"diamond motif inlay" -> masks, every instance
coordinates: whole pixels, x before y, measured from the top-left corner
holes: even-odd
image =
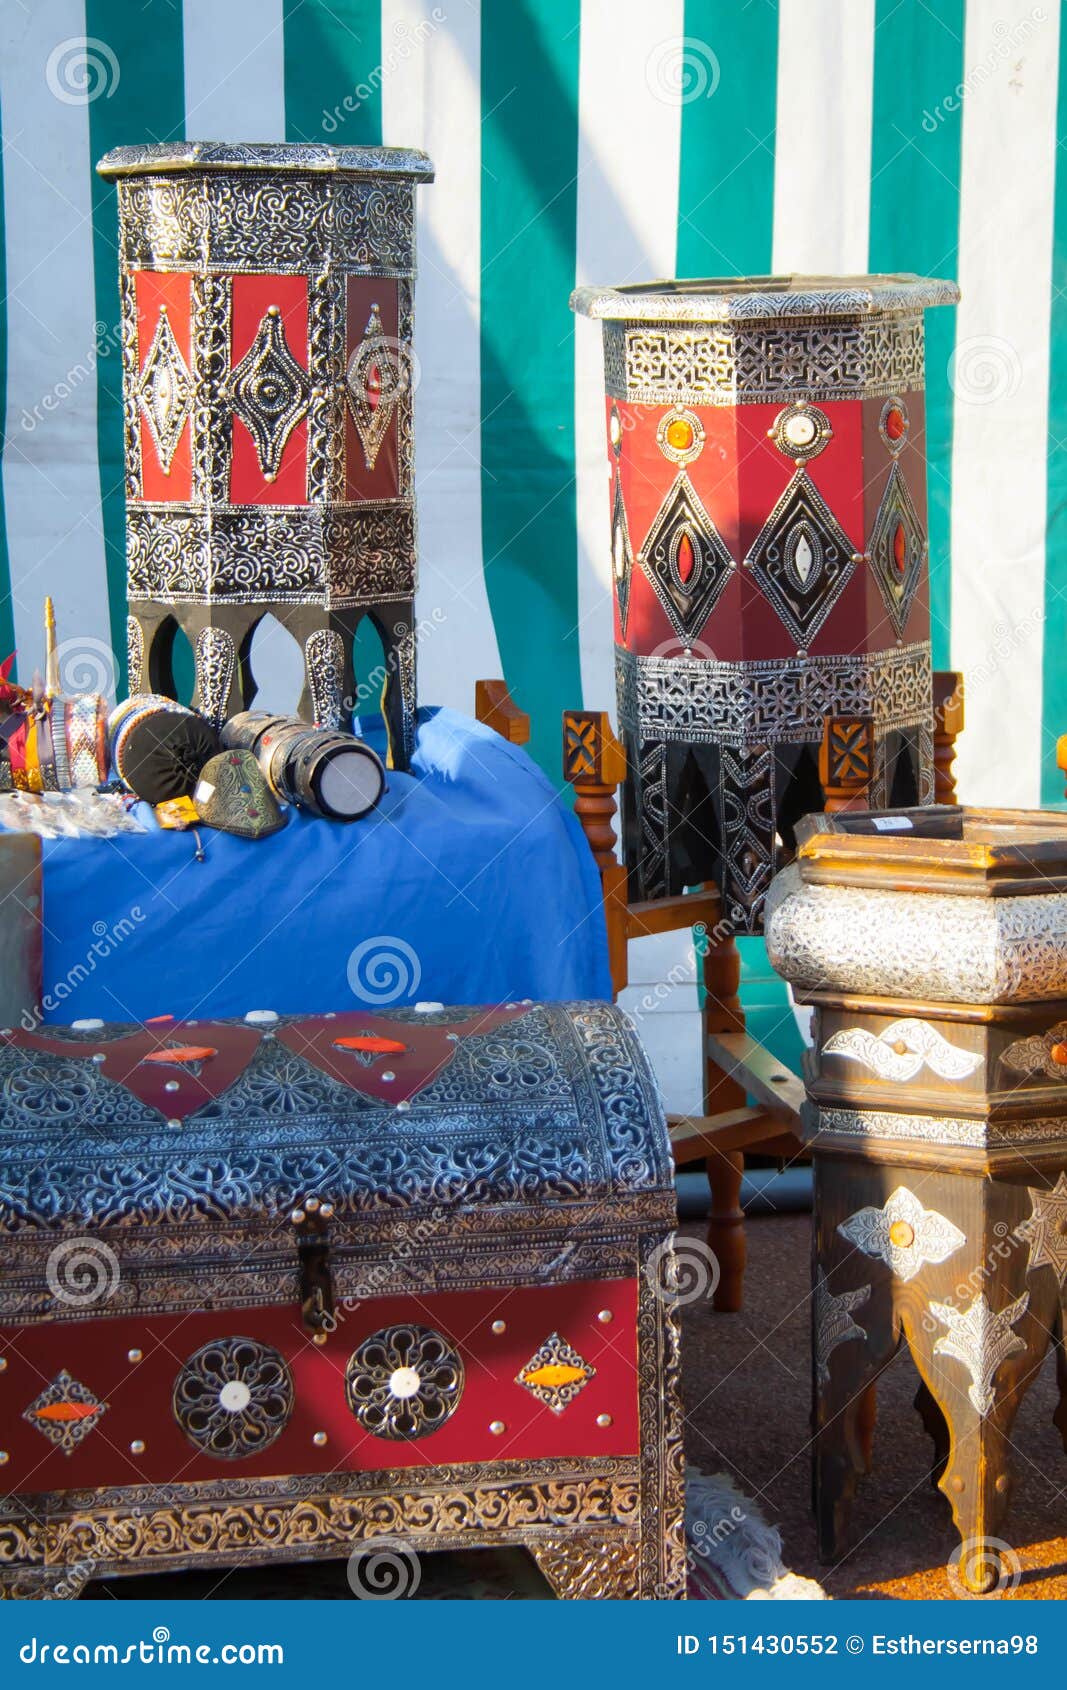
[[[638,559],[679,638],[689,645],[697,638],[729,579],[734,564],[727,547],[684,470],[674,482],[649,531]]]
[[[361,341],[352,354],[346,370],[346,389],[354,423],[362,446],[367,469],[372,471],[398,401],[410,387],[410,349],[384,334],[378,305],[374,304]]]
[[[23,1418],[57,1447],[69,1456],[98,1423],[109,1407],[64,1369],[56,1377],[23,1412]]]
[[[873,525],[869,548],[871,564],[881,595],[898,637],[903,634],[915,595],[925,572],[927,549],[926,537],[898,463],[894,463]]]
[[[595,1375],[596,1369],[582,1358],[566,1340],[554,1332],[544,1342],[517,1375],[516,1381],[555,1413],[561,1413]]]
[[[633,556],[620,478],[616,472],[611,529],[612,569],[619,612],[621,630],[625,636],[627,625],[629,600],[633,567]]]
[[[161,306],[156,330],[136,387],[137,401],[150,430],[161,468],[169,475],[174,454],[190,411],[192,400],[192,380],[168,318],[165,306]]]
[[[279,307],[271,306],[264,315],[251,346],[230,374],[230,396],[234,411],[248,429],[254,443],[261,472],[268,481],[276,478],[288,440],[293,429],[307,411],[311,388],[308,374],[294,357],[288,345]]]
[[[744,564],[799,646],[806,646],[818,631],[837,602],[852,573],[855,559],[850,541],[807,474],[801,469],[790,480],[748,553]]]

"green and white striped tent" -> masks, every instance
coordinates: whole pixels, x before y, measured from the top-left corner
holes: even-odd
[[[437,165],[437,184],[421,192],[417,309],[421,698],[471,708],[474,678],[502,673],[534,720],[534,753],[555,774],[563,706],[613,707],[599,331],[567,311],[573,285],[664,275],[905,269],[959,279],[964,303],[928,319],[929,445],[936,663],[965,671],[968,721],[958,763],[965,797],[1024,805],[1060,799],[1054,742],[1067,721],[1067,299],[1067,159],[1059,145],[1061,17],[1049,0],[518,0],[32,0],[0,0],[3,244],[0,392],[4,441],[0,525],[0,655],[17,643],[23,679],[42,661],[42,596],[56,597],[67,685],[124,684],[109,655],[122,649],[124,556],[114,197],[92,166],[114,144],[181,138],[381,142],[425,147]],[[277,629],[255,659],[270,698],[292,685],[293,655]]]
[[[555,772],[562,707],[612,705],[599,332],[566,308],[573,285],[661,275],[907,269],[959,278],[964,303],[928,319],[931,525],[937,662],[966,672],[969,724],[958,759],[965,796],[1024,804],[1060,797],[1054,741],[1067,727],[1067,472],[1059,444],[1065,430],[1067,169],[1059,169],[1060,11],[1048,0],[481,0],[0,0],[3,205],[3,514],[0,529],[0,652],[17,643],[23,678],[42,660],[42,595],[56,597],[69,678],[91,685],[125,624],[114,195],[91,167],[114,144],[180,137],[378,142],[424,146],[437,163],[437,183],[421,193],[417,342],[423,699],[471,707],[473,678],[502,672],[534,721],[536,755]],[[265,668],[292,669],[277,634]]]

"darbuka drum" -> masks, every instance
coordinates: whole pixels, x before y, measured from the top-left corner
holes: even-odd
[[[342,731],[315,728],[292,718],[273,716],[265,712],[242,712],[223,729],[223,742],[228,748],[253,750],[274,791],[282,798],[318,816],[340,821],[354,821],[375,807],[385,788],[385,773],[380,759],[365,743]]]

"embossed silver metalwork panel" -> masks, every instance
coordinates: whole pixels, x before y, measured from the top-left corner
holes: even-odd
[[[827,714],[872,717],[879,732],[927,721],[932,711],[932,676],[929,645],[924,642],[873,655],[797,658],[736,663],[713,660],[638,656],[620,647],[616,647],[616,675],[620,722],[645,740],[734,745],[813,741],[821,738]]]
[[[915,1277],[925,1264],[941,1264],[966,1243],[966,1235],[942,1214],[925,1208],[919,1199],[906,1186],[899,1186],[881,1207],[868,1206],[858,1211],[839,1224],[837,1231],[869,1256],[882,1260],[901,1281],[906,1282]]]

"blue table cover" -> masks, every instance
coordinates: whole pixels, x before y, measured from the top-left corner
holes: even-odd
[[[362,1006],[381,1011],[422,1000],[473,1005],[530,999],[609,998],[611,990],[599,875],[579,825],[536,764],[493,731],[446,708],[421,711],[412,772],[388,775],[388,793],[370,816],[345,826],[292,811],[282,832],[251,842],[201,828],[207,861],[196,862],[194,835],[158,830],[146,805],[136,811],[153,826],[146,835],[44,841],[44,1021],[67,1022],[80,1016],[133,1021],[168,1013],[179,1016],[239,1015],[256,1008],[312,1013]],[[363,723],[364,736],[381,751],[383,738],[378,721]]]

